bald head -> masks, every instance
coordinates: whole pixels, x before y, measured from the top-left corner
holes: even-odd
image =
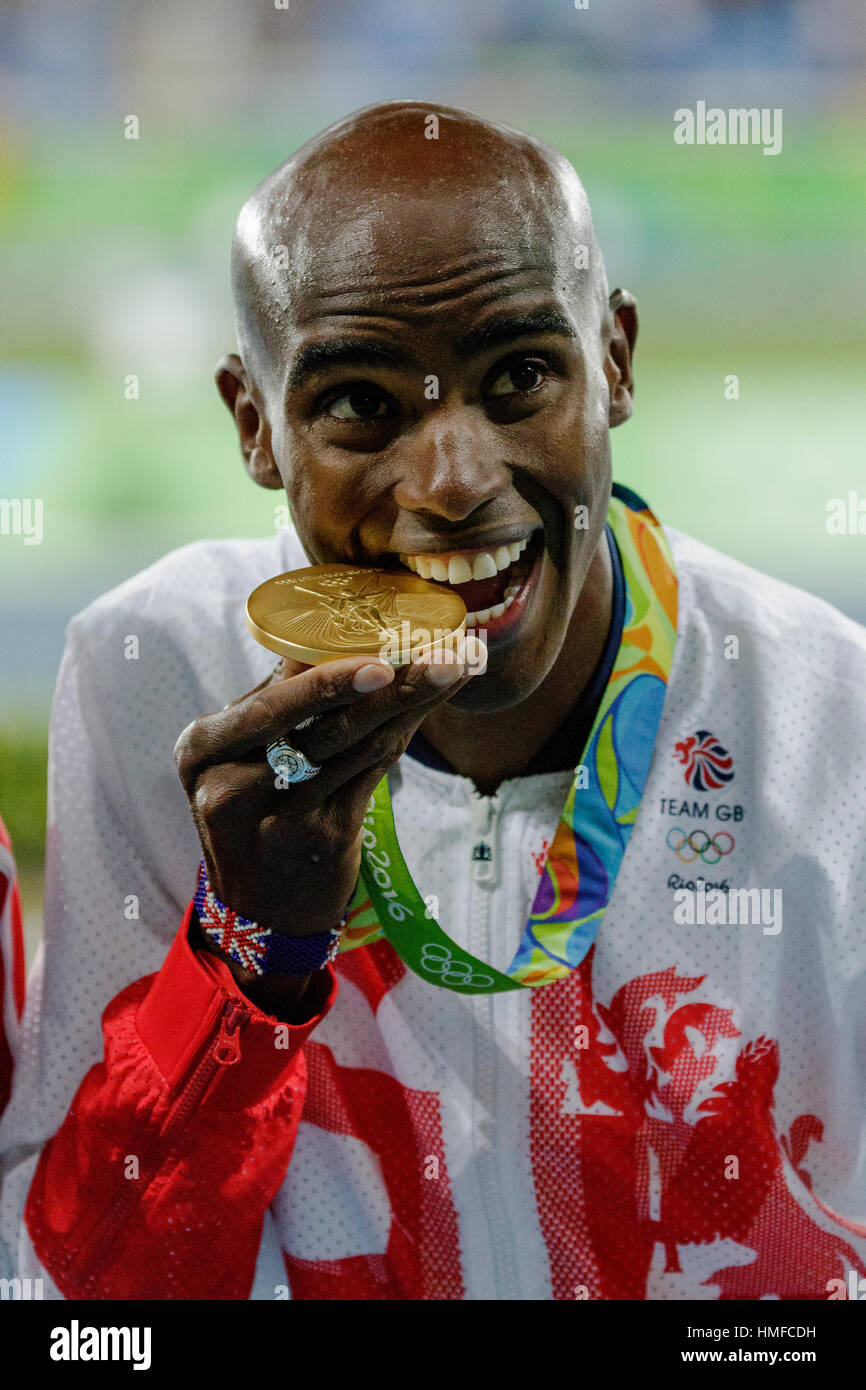
[[[294,330],[310,309],[356,313],[365,296],[436,297],[429,270],[416,274],[413,267],[447,261],[445,242],[459,242],[454,273],[471,274],[504,253],[549,260],[552,280],[581,323],[608,317],[606,277],[586,195],[574,168],[558,151],[520,132],[456,108],[432,108],[423,102],[390,102],[365,108],[327,128],[271,173],[254,191],[239,214],[232,250],[232,278],[238,343],[247,372],[265,390],[276,384]]]

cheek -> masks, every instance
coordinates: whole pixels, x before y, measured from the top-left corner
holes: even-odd
[[[358,525],[363,496],[363,477],[359,475],[357,462],[348,466],[344,460],[331,460],[320,456],[308,447],[295,443],[292,448],[290,460],[285,468],[281,468],[292,520],[305,547],[315,563],[329,563],[345,554],[346,538]]]
[[[588,381],[584,389],[569,391],[563,398],[559,409],[545,420],[545,432],[551,457],[550,463],[555,469],[556,476],[565,482],[582,486],[584,491],[589,478],[602,474],[609,455],[609,437],[607,384],[602,372]]]
[[[335,509],[328,494],[326,481],[312,461],[295,452],[290,464],[281,470],[292,521],[309,554],[317,563],[323,540],[327,545],[327,539],[335,514]]]
[[[568,567],[573,573],[577,554],[593,547],[603,531],[610,494],[611,476],[610,436],[606,424],[599,425],[596,419],[590,429],[582,413],[574,411],[560,423],[554,436],[548,438],[536,477],[552,502],[552,508],[544,510],[543,518],[549,526],[548,543],[558,568]]]
[[[585,441],[585,446],[588,454],[593,457],[609,436],[609,386],[603,370],[600,365],[592,372],[587,381],[580,408],[581,427]]]

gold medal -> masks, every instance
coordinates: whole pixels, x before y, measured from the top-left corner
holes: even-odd
[[[421,654],[435,654],[453,647],[465,627],[466,607],[461,597],[452,590],[409,573],[341,564],[326,564],[295,570],[263,582],[249,596],[246,611],[246,625],[255,639],[271,651],[305,664],[317,664],[341,657],[359,655],[380,656],[396,667],[404,665]]]

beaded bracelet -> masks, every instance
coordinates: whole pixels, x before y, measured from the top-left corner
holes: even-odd
[[[294,937],[274,932],[242,916],[219,901],[211,889],[204,860],[199,867],[194,903],[202,929],[212,943],[246,969],[258,975],[308,975],[325,967],[337,954],[342,931],[348,920],[348,907],[337,927],[309,937]]]

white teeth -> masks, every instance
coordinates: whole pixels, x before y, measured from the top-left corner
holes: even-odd
[[[503,607],[506,609],[511,605],[514,600],[514,595],[513,594],[506,596]]]
[[[465,623],[467,629],[485,624],[493,619],[500,617],[509,607],[513,601],[513,595],[491,608],[467,613]]]
[[[505,598],[514,597],[519,590],[520,586],[517,582],[507,585],[505,592]]]
[[[475,555],[459,554],[449,556],[400,554],[399,558],[402,563],[423,578],[451,584],[461,584],[471,581],[492,578],[517,560],[527,546],[529,537],[504,545],[493,550],[479,551]],[[517,585],[512,586],[516,593]]]
[[[462,556],[453,556],[448,560],[447,577],[449,584],[460,584],[468,582],[473,579],[473,570],[466,558]]]
[[[483,552],[475,557],[472,568],[472,577],[476,580],[481,580],[495,576],[498,571],[496,562],[492,555],[488,552]]]

